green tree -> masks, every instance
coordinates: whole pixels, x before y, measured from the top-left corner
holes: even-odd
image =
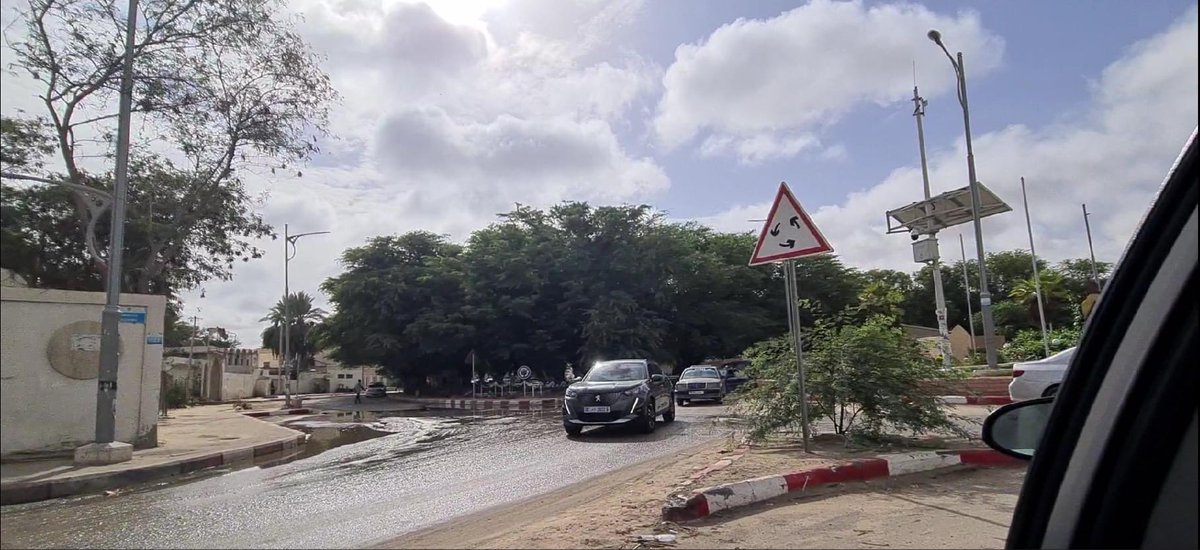
[[[1016,282],[1010,291],[1009,297],[1017,303],[1026,307],[1030,324],[1040,326],[1038,303],[1039,282],[1043,308],[1046,313],[1047,321],[1051,323],[1061,318],[1064,311],[1069,314],[1069,304],[1071,296],[1066,287],[1064,277],[1054,269],[1039,271],[1039,276],[1036,281],[1031,275],[1028,279]]]
[[[938,383],[962,377],[959,372],[946,370],[923,356],[916,343],[906,337],[893,319],[874,317],[862,323],[840,326],[822,322],[813,329],[811,349],[805,353],[807,388],[813,403],[810,420],[825,418],[832,422],[836,433],[841,435],[875,437],[891,432],[903,435],[939,432],[963,434],[963,430],[937,401]],[[762,439],[782,428],[799,424],[800,407],[795,384],[795,356],[787,338],[776,338],[757,343],[745,352],[752,362],[750,374],[762,382],[750,389],[743,401],[751,420],[751,437]]]
[[[426,376],[448,373],[465,377],[470,368],[464,365],[464,358],[474,340],[474,329],[465,316],[464,270],[462,264],[462,247],[447,241],[445,237],[416,230],[402,235],[371,238],[365,245],[347,250],[341,257],[346,272],[326,280],[322,286],[334,307],[334,313],[327,318],[321,329],[322,340],[329,348],[333,358],[350,365],[379,365],[389,375],[402,381],[407,389],[418,390],[426,386]]]
[[[261,332],[262,346],[270,349],[278,356],[282,354],[281,345],[282,327],[287,326],[288,344],[289,351],[300,369],[311,369],[316,353],[322,349],[323,342],[319,330],[327,315],[323,309],[314,307],[314,300],[312,296],[302,291],[283,297],[274,305],[267,316],[259,320],[271,324]]]
[[[130,181],[129,248],[143,254],[128,259],[122,285],[136,291],[169,294],[175,285],[188,285],[210,277],[227,277],[229,262],[258,255],[250,240],[270,233],[255,213],[238,175],[241,170],[258,167],[272,169],[309,158],[326,126],[327,104],[336,96],[317,60],[276,1],[238,0],[218,3],[145,0],[140,3],[139,29],[133,49],[135,126]],[[112,176],[94,168],[93,158],[110,158],[124,50],[124,16],[109,2],[98,0],[33,0],[16,14],[24,32],[11,43],[11,69],[24,72],[42,85],[43,118],[5,121],[5,181],[69,186],[67,207],[82,233],[68,254],[33,258],[43,263],[85,255],[97,274],[105,272],[106,210],[95,201],[111,188]],[[47,133],[61,171],[47,171],[29,155],[45,153],[45,140],[26,135]],[[61,193],[16,196],[20,200],[62,199]],[[38,202],[24,209],[47,212],[53,207]],[[8,136],[23,136],[12,146]]]

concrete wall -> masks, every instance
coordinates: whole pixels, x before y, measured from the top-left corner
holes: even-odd
[[[221,401],[229,401],[253,397],[255,390],[255,385],[259,378],[257,374],[234,373],[226,372],[223,375]]]
[[[105,298],[103,293],[5,287],[0,289],[0,417],[4,418],[0,437],[0,456],[68,452],[94,440],[97,388],[99,324]],[[116,439],[144,448],[155,446],[162,367],[162,338],[166,297],[128,294],[121,296],[123,316],[119,329],[121,341],[116,404]]]

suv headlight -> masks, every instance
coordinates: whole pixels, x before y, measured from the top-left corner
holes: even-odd
[[[634,396],[643,394],[648,391],[648,387],[644,384],[631,388],[621,392],[621,395],[626,396]]]
[[[572,387],[568,387],[565,392],[565,397],[570,398],[576,397],[578,395],[578,391],[574,388]]]

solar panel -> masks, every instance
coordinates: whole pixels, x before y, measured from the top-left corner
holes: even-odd
[[[914,232],[921,234],[930,234],[957,225],[972,221],[971,195],[969,186],[943,193],[926,200],[912,203],[906,206],[886,212],[889,233]],[[1013,209],[1003,201],[982,183],[978,183],[981,206],[980,218],[1011,211]],[[930,206],[930,213],[926,215],[926,205]]]

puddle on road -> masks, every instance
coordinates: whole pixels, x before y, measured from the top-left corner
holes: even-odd
[[[412,410],[346,411],[328,410],[319,414],[282,422],[282,425],[311,434],[298,459],[309,458],[339,447],[388,436],[394,436],[405,439],[411,445],[403,445],[397,452],[405,454],[418,451],[432,444],[464,437],[469,425],[481,424],[486,432],[504,431],[506,426],[543,427],[554,425],[543,421],[548,418],[557,418],[558,410],[509,411],[505,414],[498,412],[488,413],[448,410]]]

